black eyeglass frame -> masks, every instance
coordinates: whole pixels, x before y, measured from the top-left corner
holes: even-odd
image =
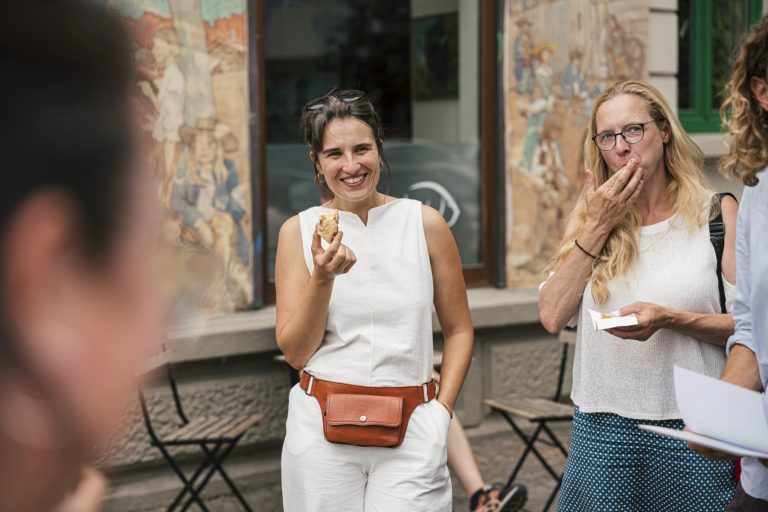
[[[634,123],[626,126],[619,132],[614,133],[610,132],[601,132],[590,138],[601,151],[609,151],[615,148],[618,136],[620,135],[628,144],[636,144],[642,141],[645,131],[645,126],[651,123],[658,122],[655,120],[651,120],[644,123]],[[639,126],[643,129],[639,139],[633,142],[627,139],[627,136],[623,133],[629,129]],[[597,137],[608,134],[613,135],[613,144],[608,148],[602,148],[597,142]]]
[[[334,98],[347,103],[351,103],[362,99],[366,97],[366,92],[359,90],[346,90],[329,94],[314,102],[308,104],[304,107],[304,111],[319,110],[326,106],[329,99]]]

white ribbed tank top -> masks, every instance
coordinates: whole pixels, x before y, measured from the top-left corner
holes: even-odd
[[[675,399],[673,367],[678,366],[719,379],[726,358],[725,348],[704,342],[668,329],[661,329],[645,342],[623,340],[594,328],[587,310],[614,311],[638,301],[654,303],[680,310],[701,313],[720,313],[715,254],[709,236],[709,228],[706,223],[691,233],[676,216],[660,223],[639,228],[639,257],[623,277],[608,284],[612,296],[604,306],[595,305],[590,282],[585,289],[578,320],[578,331],[574,365],[572,399],[582,412],[608,412],[635,419],[659,420],[681,418]],[[728,309],[730,312],[735,286],[724,279]]]
[[[339,226],[344,235],[343,243],[354,251],[358,261],[349,273],[335,278],[330,302],[325,335],[319,348],[304,368],[317,378],[364,386],[405,386],[418,385],[431,380],[433,345],[432,319],[433,287],[432,273],[422,218],[422,203],[408,199],[398,199],[369,210],[367,226],[355,213],[339,211]],[[312,236],[320,215],[333,211],[324,207],[313,207],[299,214],[304,255],[309,273],[315,268],[311,252]]]

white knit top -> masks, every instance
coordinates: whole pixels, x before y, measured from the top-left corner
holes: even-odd
[[[609,283],[610,300],[602,306],[596,305],[592,297],[591,283],[586,286],[579,314],[573,377],[572,399],[582,412],[607,412],[634,419],[659,420],[680,418],[674,391],[673,367],[678,366],[719,379],[726,357],[724,347],[702,342],[672,330],[661,329],[645,342],[621,339],[593,327],[588,310],[613,311],[639,301],[648,302],[680,310],[701,313],[720,313],[715,253],[711,243],[707,223],[691,232],[676,216],[660,223],[640,228],[638,258],[623,278]],[[724,279],[727,307],[730,312],[735,286]]]
[[[433,288],[432,272],[423,224],[421,202],[409,199],[398,199],[369,210],[367,226],[355,213],[339,210],[339,228],[343,233],[343,243],[353,250],[358,260],[349,273],[335,277],[324,338],[319,348],[306,364],[305,369],[317,378],[362,386],[415,386],[431,380],[433,348],[432,318]],[[320,215],[333,211],[323,207],[313,207],[299,214],[305,261],[310,274],[314,267],[311,251],[312,236]]]

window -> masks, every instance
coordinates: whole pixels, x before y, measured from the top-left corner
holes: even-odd
[[[308,150],[298,136],[298,119],[304,102],[335,89],[363,89],[372,101],[385,126],[384,151],[393,171],[389,194],[421,200],[441,211],[454,232],[468,280],[490,284],[494,246],[490,243],[492,228],[487,188],[493,167],[493,133],[481,134],[482,112],[493,112],[482,102],[495,102],[494,88],[486,96],[480,93],[481,81],[495,87],[495,82],[480,77],[480,54],[495,56],[495,47],[481,50],[481,1],[391,0],[383,3],[364,0],[318,0],[311,2],[263,0],[263,35],[264,125],[266,161],[266,281],[274,280],[274,263],[278,231],[283,222],[300,211],[320,203],[319,191],[315,188]],[[382,175],[380,190],[387,190],[387,176]]]
[[[678,105],[681,120],[689,132],[719,132],[720,128],[719,108],[723,99],[722,95],[731,70],[733,52],[740,42],[742,34],[760,17],[762,10],[762,0],[679,0],[678,27],[679,45]]]

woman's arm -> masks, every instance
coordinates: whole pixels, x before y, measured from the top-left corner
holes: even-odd
[[[582,227],[578,228],[579,221],[572,217],[565,231],[564,240],[575,238],[584,250],[575,247],[558,265],[553,275],[545,282],[540,291],[539,299],[540,321],[547,331],[554,334],[562,330],[578,310],[586,284],[591,276],[594,260],[587,252],[595,256],[599,255],[611,231],[619,219],[623,217],[642,189],[643,183],[643,172],[632,162],[617,172],[599,188],[595,188],[595,179],[592,171],[587,171],[586,184],[587,217]]]
[[[277,249],[275,274],[276,290],[276,336],[278,346],[285,356],[288,363],[295,369],[302,369],[309,359],[318,349],[324,337],[329,305],[335,277],[349,271],[356,262],[356,258],[352,250],[341,244],[343,233],[339,232],[326,251],[322,249],[317,229],[314,230],[312,249],[315,270],[309,275],[305,264],[298,216],[294,216],[283,225],[279,233]]]
[[[440,213],[428,206],[422,206],[423,220],[432,271],[434,287],[434,304],[444,336],[443,360],[440,381],[439,400],[445,403],[452,414],[460,390],[462,386],[471,362],[474,340],[474,333],[458,249],[450,229]]]
[[[729,338],[734,333],[734,320],[732,314],[705,314],[671,309],[654,304],[638,302],[620,310],[622,315],[637,314],[639,323],[638,327],[613,329],[607,332],[624,339],[646,340],[659,329],[666,328],[694,338],[700,341],[721,346],[725,346]],[[726,196],[721,202],[723,219],[725,226],[725,236],[722,260],[722,271],[724,279],[730,283],[736,283],[736,237],[738,205],[733,198]]]

